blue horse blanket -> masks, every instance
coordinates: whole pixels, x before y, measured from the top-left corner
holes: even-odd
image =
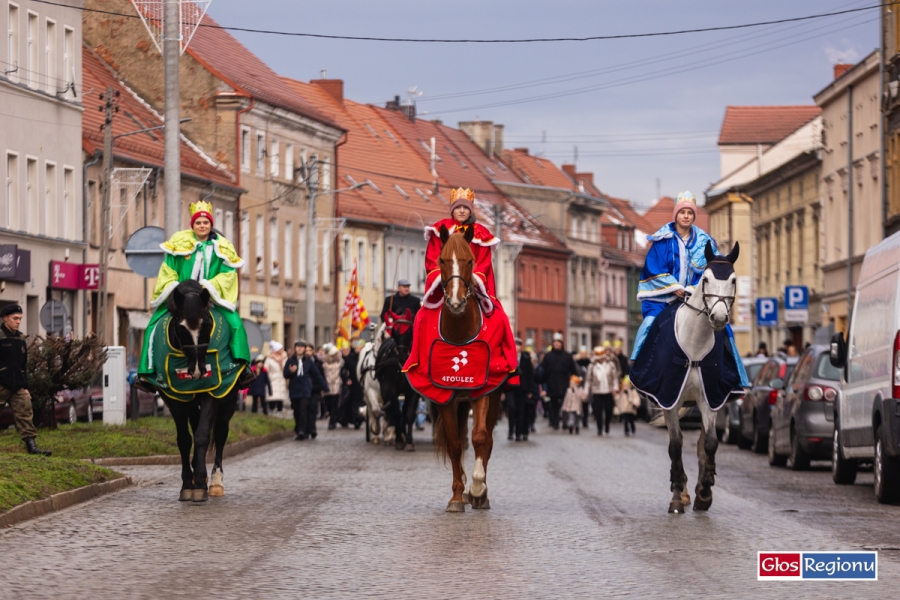
[[[674,407],[685,385],[690,367],[697,366],[700,372],[703,392],[709,405],[714,411],[719,409],[732,397],[744,395],[740,371],[733,354],[728,347],[730,341],[725,330],[715,332],[715,342],[711,351],[701,361],[691,362],[678,342],[675,332],[675,314],[681,303],[675,302],[662,311],[652,323],[645,343],[632,367],[630,376],[633,386],[642,394],[651,398],[666,410]]]

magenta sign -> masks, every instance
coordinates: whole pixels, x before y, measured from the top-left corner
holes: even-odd
[[[80,278],[80,289],[91,290],[99,290],[100,274],[99,264],[85,264],[83,265],[79,265]]]
[[[91,290],[95,290],[99,288],[99,265],[93,264],[82,265],[58,261],[51,261],[50,266],[50,287],[54,289],[61,289],[76,290],[80,289]]]

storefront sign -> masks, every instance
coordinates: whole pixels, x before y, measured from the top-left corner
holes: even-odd
[[[26,250],[18,248],[16,250],[16,268],[15,275],[9,278],[9,280],[25,283],[31,282],[30,260],[31,254],[30,250]]]
[[[99,270],[100,272],[99,264],[85,264],[79,266],[79,288],[86,290],[95,290],[99,289],[100,275]]]
[[[17,258],[17,245],[0,245],[0,279],[12,279],[16,276]]]
[[[54,289],[64,289],[75,290],[79,289],[79,264],[57,261],[50,261],[50,287]]]

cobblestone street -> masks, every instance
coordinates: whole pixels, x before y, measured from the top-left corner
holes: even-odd
[[[428,428],[420,433],[417,453],[365,445],[361,430],[323,431],[315,442],[279,442],[226,462],[226,497],[202,504],[178,503],[179,473],[176,467],[120,468],[138,480],[136,487],[0,532],[1,598],[332,598],[667,597],[734,598],[762,597],[885,598],[895,590],[900,572],[900,532],[896,526],[899,507],[877,505],[872,490],[872,472],[862,473],[854,487],[834,486],[826,463],[814,463],[814,471],[797,473],[768,467],[765,457],[721,445],[715,499],[711,512],[668,515],[668,462],[665,431],[639,424],[636,438],[625,438],[617,425],[612,436],[598,437],[593,430],[574,437],[540,427],[529,443],[507,442],[505,421],[498,428],[488,479],[492,510],[445,514],[451,475],[432,454]],[[879,581],[860,583],[757,582],[757,550],[854,550],[879,549]],[[696,480],[696,458],[686,456],[691,491]],[[697,431],[686,432],[685,448],[695,448]],[[471,472],[472,453],[467,454],[466,469]]]

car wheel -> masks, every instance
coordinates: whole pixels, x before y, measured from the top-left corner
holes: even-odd
[[[810,466],[810,457],[801,446],[799,441],[799,437],[793,427],[791,430],[791,452],[790,457],[791,465],[791,469],[795,471],[807,470]]]
[[[832,458],[832,476],[834,483],[841,485],[846,485],[853,484],[856,479],[858,466],[856,462],[843,458],[843,453],[840,443],[839,432],[836,427],[833,435]]]
[[[77,423],[77,416],[76,405],[73,400],[69,405],[67,419],[67,423],[72,424]]]
[[[743,433],[743,421],[742,416],[739,419],[739,426],[736,437],[737,437],[737,444],[739,448],[745,450],[750,448],[751,444],[750,439],[746,438]]]
[[[883,443],[879,427],[875,432],[875,453],[873,469],[875,494],[879,503],[892,503],[900,500],[900,459],[888,456],[884,453]]]
[[[767,452],[767,441],[766,436],[760,430],[756,416],[754,414],[754,418],[750,449],[753,453],[762,454]]]
[[[93,401],[92,399],[88,401],[86,412],[86,420],[88,423],[92,423],[94,419],[93,405]]]
[[[787,462],[787,457],[776,453],[775,444],[775,440],[774,423],[771,423],[767,443],[768,462],[770,466],[784,467]]]

